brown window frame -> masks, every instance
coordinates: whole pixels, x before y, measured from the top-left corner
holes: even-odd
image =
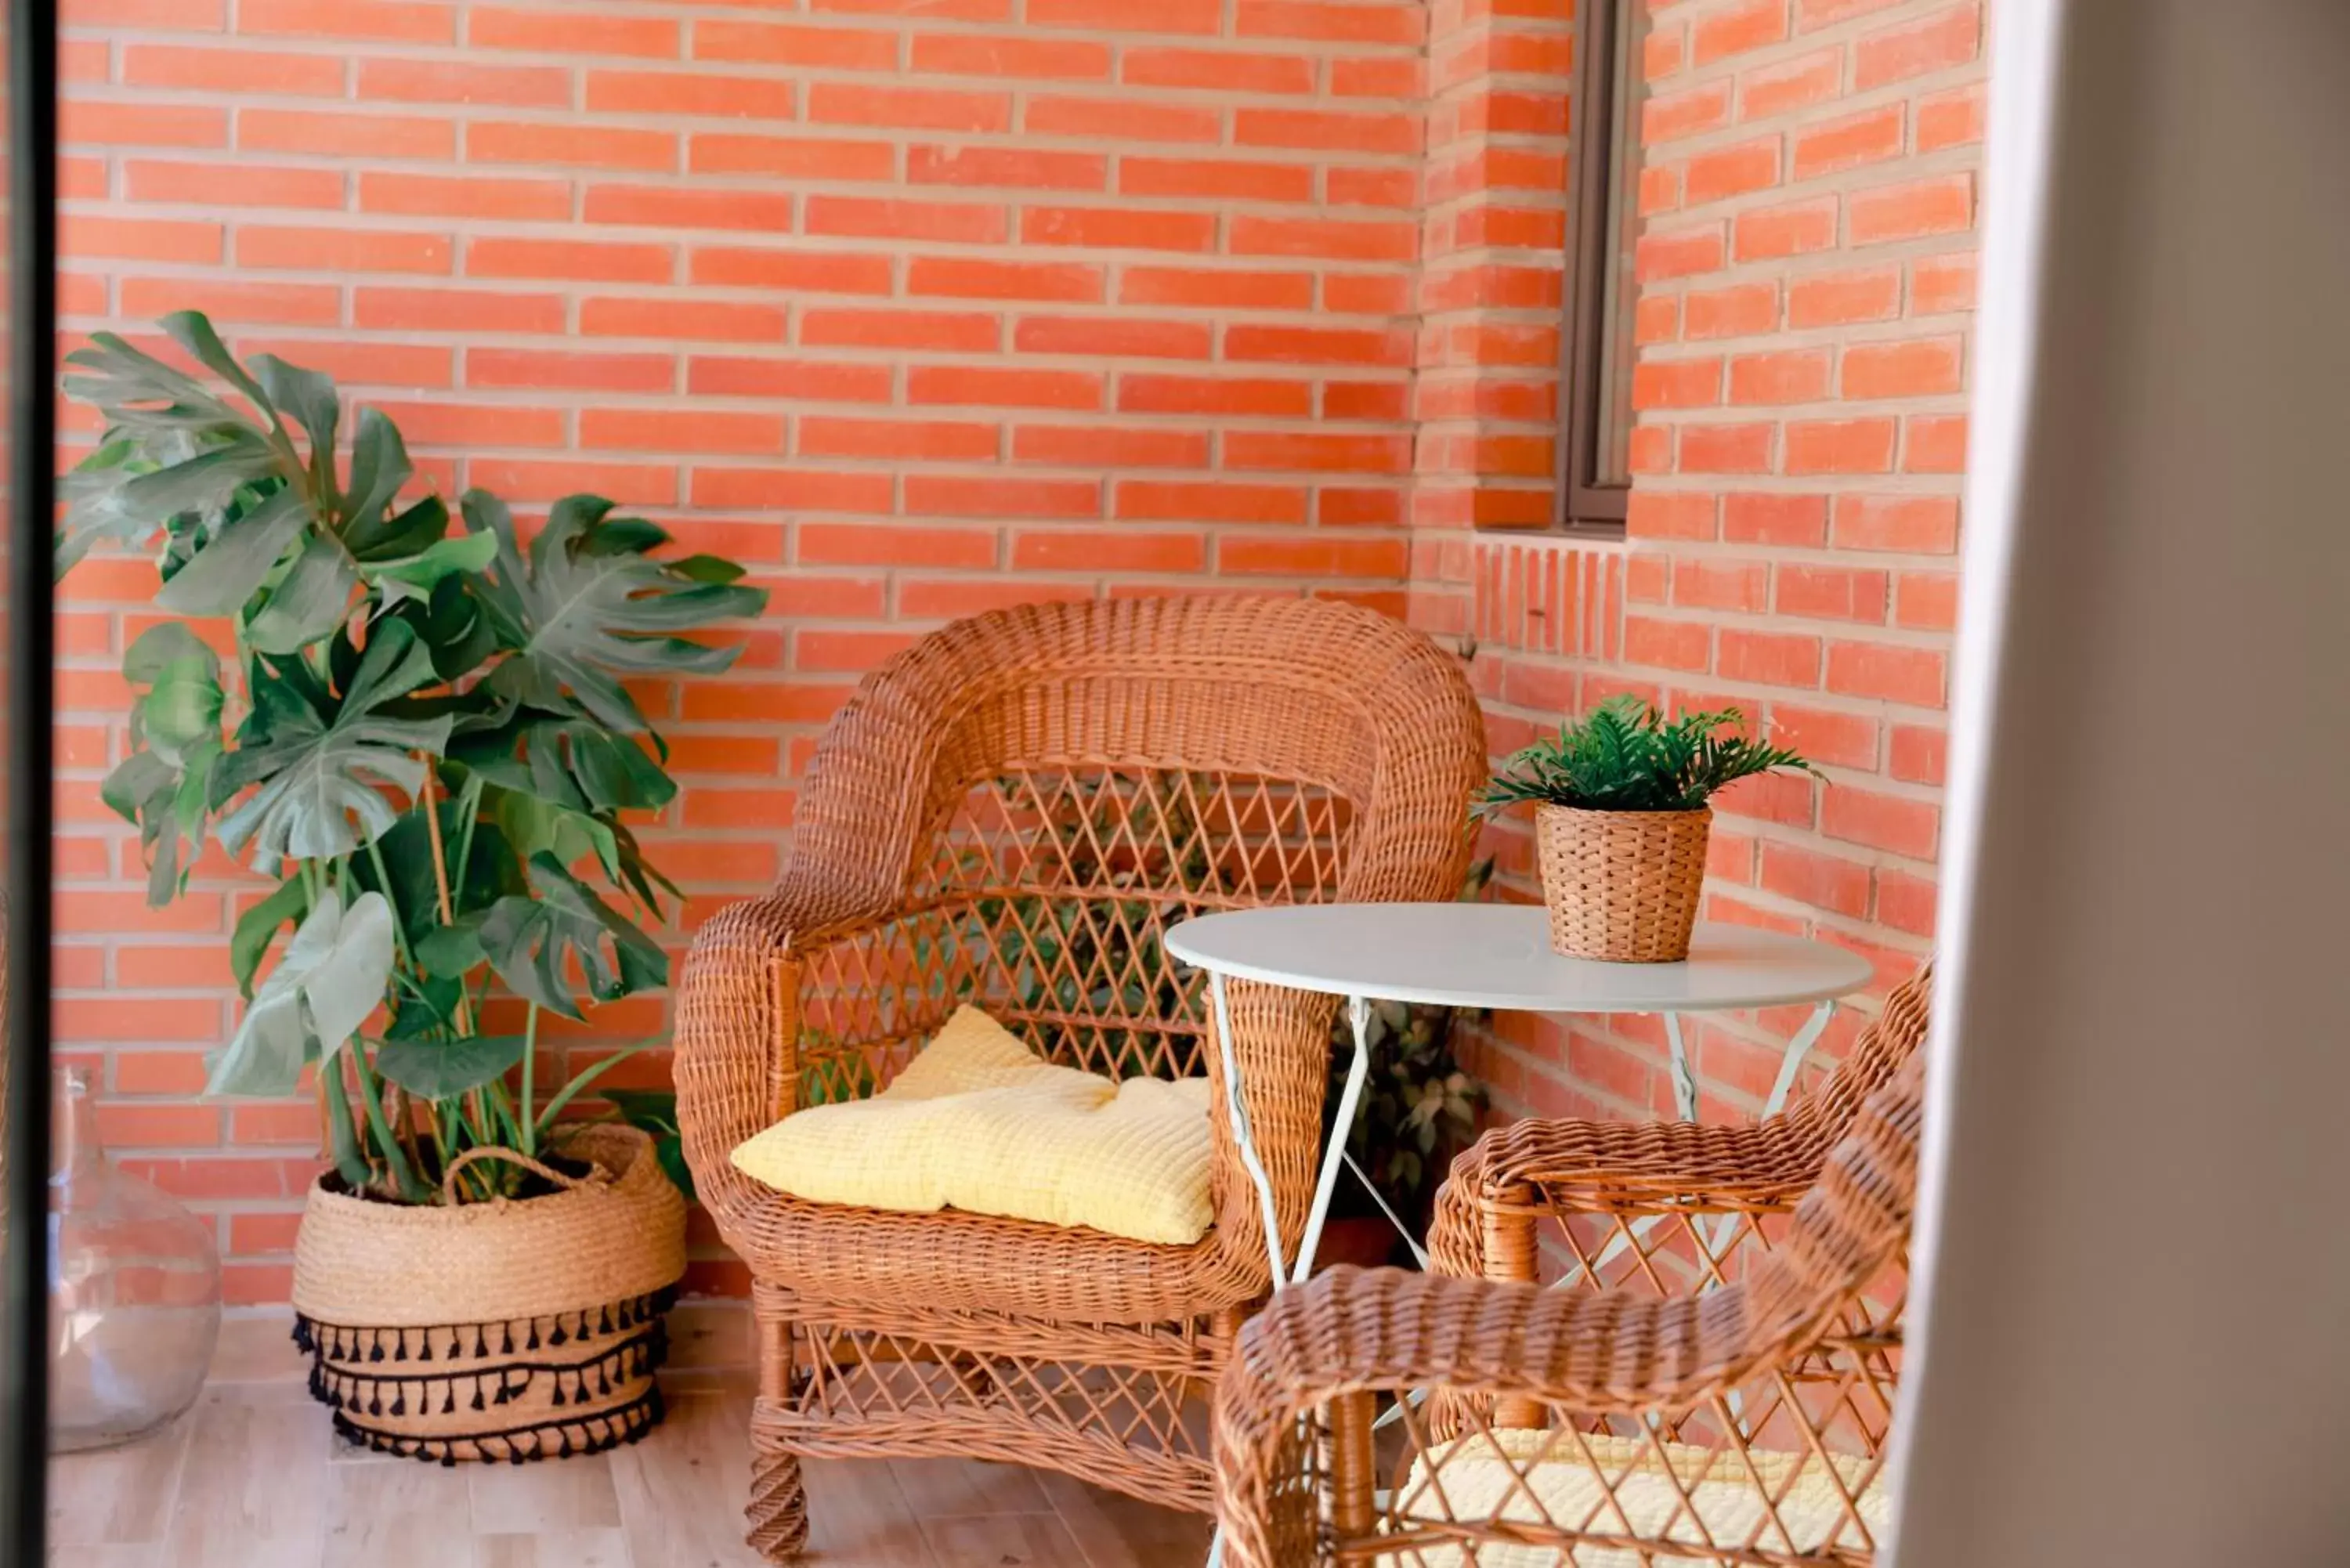
[[[1565,260],[1565,329],[1562,334],[1561,386],[1566,396],[1557,477],[1558,526],[1582,534],[1615,536],[1624,532],[1630,485],[1596,483],[1606,323],[1602,321],[1611,237],[1607,219],[1611,192],[1619,164],[1614,140],[1617,29],[1630,23],[1629,9],[1640,0],[1582,0],[1575,36],[1575,68],[1570,113],[1568,208],[1575,229]],[[1637,222],[1637,179],[1623,209],[1627,224]],[[1638,126],[1627,122],[1624,134],[1638,139]]]

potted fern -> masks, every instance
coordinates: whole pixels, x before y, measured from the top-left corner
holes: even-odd
[[[1537,852],[1553,948],[1561,954],[1617,961],[1661,962],[1685,960],[1699,905],[1711,820],[1709,797],[1734,781],[1783,768],[1814,771],[1796,752],[1755,741],[1742,732],[1739,710],[1687,713],[1669,721],[1638,697],[1622,694],[1510,757],[1482,795],[1479,809],[1490,815],[1525,801],[1534,804]]]
[[[659,1311],[683,1268],[682,1204],[643,1134],[623,1126],[563,1127],[562,1117],[626,1050],[556,1086],[537,1082],[539,1021],[667,984],[668,957],[645,932],[673,893],[628,826],[674,796],[662,744],[625,682],[717,672],[736,654],[688,635],[764,607],[732,562],[666,553],[667,534],[589,494],[566,497],[528,540],[494,495],[419,496],[400,431],[373,408],[349,421],[330,379],[264,353],[239,362],[199,313],[161,323],[210,380],[102,332],[69,358],[66,390],[105,415],[102,442],[65,481],[59,574],[99,543],[157,549],[162,616],[127,649],[130,751],[102,785],[105,801],[139,826],[153,905],[175,898],[207,841],[275,882],[236,921],[229,950],[247,1010],[211,1067],[208,1094],[279,1096],[316,1081],[331,1164],[311,1189],[296,1255],[297,1338],[313,1355],[312,1387],[354,1439],[421,1458],[519,1459],[598,1448],[640,1434],[658,1416]]]

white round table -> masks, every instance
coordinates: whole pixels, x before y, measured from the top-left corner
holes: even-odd
[[[1679,1024],[1679,1013],[1815,1002],[1820,1004],[1785,1048],[1765,1112],[1781,1109],[1806,1054],[1833,1014],[1835,999],[1861,989],[1873,974],[1866,960],[1831,944],[1741,926],[1698,926],[1687,961],[1665,964],[1617,963],[1562,957],[1549,948],[1546,914],[1539,905],[1451,903],[1283,905],[1208,915],[1181,922],[1165,935],[1166,952],[1208,972],[1236,1143],[1260,1194],[1274,1282],[1301,1283],[1310,1272],[1339,1170],[1367,1072],[1367,1028],[1371,1000],[1561,1014],[1662,1013],[1667,1026],[1677,1107],[1686,1120],[1696,1115],[1696,1085]],[[1226,982],[1233,977],[1346,998],[1356,1046],[1329,1143],[1295,1265],[1283,1259],[1272,1187],[1249,1133],[1229,1023]],[[1424,1264],[1417,1237],[1405,1236]]]

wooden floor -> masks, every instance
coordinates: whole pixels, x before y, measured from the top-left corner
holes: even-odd
[[[355,1450],[332,1437],[327,1411],[307,1397],[280,1319],[247,1318],[230,1324],[211,1384],[195,1409],[160,1436],[116,1450],[60,1458],[51,1466],[50,1563],[56,1568],[757,1568],[761,1560],[741,1544],[740,1511],[746,1489],[747,1372],[723,1364],[732,1323],[681,1309],[667,1423],[638,1444],[606,1455],[520,1466],[439,1467]],[[969,1461],[810,1461],[811,1563],[861,1568],[1199,1568],[1208,1546],[1207,1522],[1041,1472]]]

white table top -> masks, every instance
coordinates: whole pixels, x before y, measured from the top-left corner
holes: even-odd
[[[1700,924],[1686,961],[1657,964],[1607,962],[1558,956],[1549,947],[1545,912],[1540,906],[1450,902],[1278,906],[1212,914],[1184,921],[1166,932],[1165,949],[1179,961],[1224,975],[1319,992],[1429,1004],[1555,1013],[1668,1012],[1728,1010],[1823,1001],[1859,990],[1874,972],[1866,960],[1832,944],[1739,926]]]

